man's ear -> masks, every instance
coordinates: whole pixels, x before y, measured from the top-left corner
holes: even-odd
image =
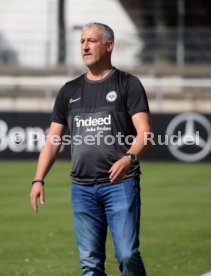
[[[108,41],[106,47],[107,47],[107,51],[110,52],[112,52],[114,44],[112,41]]]

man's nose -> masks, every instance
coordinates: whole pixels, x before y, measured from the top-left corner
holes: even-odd
[[[83,48],[82,46],[83,50],[87,51],[88,49],[89,51],[89,45],[88,41],[85,41],[83,44]]]

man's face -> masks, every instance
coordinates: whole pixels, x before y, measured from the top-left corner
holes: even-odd
[[[87,28],[82,32],[81,39],[81,53],[84,64],[88,66],[88,67],[98,63],[108,56],[108,55],[112,50],[112,42],[104,43],[103,40],[101,30],[98,30],[100,29],[93,27],[89,27],[91,28]]]

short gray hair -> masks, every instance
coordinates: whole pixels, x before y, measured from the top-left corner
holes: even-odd
[[[101,30],[102,32],[102,36],[104,44],[105,43],[109,41],[115,42],[114,41],[114,33],[112,29],[107,25],[101,23],[95,22],[91,22],[87,24],[83,27],[82,31],[86,29],[87,28],[97,28]]]

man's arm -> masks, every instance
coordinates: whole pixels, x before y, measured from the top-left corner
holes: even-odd
[[[60,143],[53,143],[53,137],[62,137],[63,134],[66,128],[66,126],[64,125],[52,122],[50,127],[48,136],[45,142],[45,144],[41,151],[38,161],[35,175],[34,180],[43,180],[44,178],[47,174],[54,162],[59,152],[61,145]],[[40,203],[43,204],[45,203],[45,199],[44,188],[42,184],[43,183],[37,182],[32,185],[32,186],[30,194],[30,200],[32,207],[36,214],[38,211],[37,198],[40,197]]]
[[[149,132],[151,129],[151,125],[150,121],[149,114],[148,112],[139,112],[132,116],[132,120],[137,133],[136,139],[132,145],[127,151],[133,154],[134,154],[140,158],[143,154],[147,147],[144,140],[144,134],[145,132]],[[123,180],[125,175],[126,175],[129,170],[131,166],[131,162],[127,156],[123,156],[123,157],[113,164],[110,170],[109,169],[111,183],[112,182],[117,182]]]

